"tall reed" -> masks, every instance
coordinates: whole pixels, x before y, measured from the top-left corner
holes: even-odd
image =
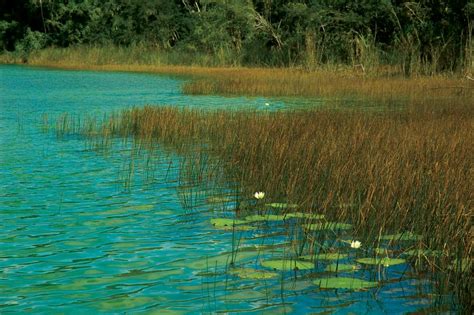
[[[422,236],[414,247],[441,250],[441,257],[417,257],[432,271],[443,277],[437,278],[440,292],[448,292],[453,288],[466,309],[471,308],[473,239],[472,230],[474,143],[474,106],[454,100],[450,103],[409,106],[403,110],[380,112],[340,111],[324,109],[301,112],[262,113],[258,112],[206,112],[160,107],[149,107],[130,109],[97,123],[92,134],[89,122],[75,128],[75,132],[108,136],[132,137],[142,143],[159,142],[174,148],[184,155],[195,156],[193,169],[200,169],[200,175],[213,163],[219,167],[212,168],[222,173],[208,172],[205,180],[216,178],[236,184],[242,198],[250,197],[256,191],[264,191],[269,201],[297,203],[302,211],[325,214],[329,220],[354,224],[354,237],[377,248],[381,235],[412,232]]]

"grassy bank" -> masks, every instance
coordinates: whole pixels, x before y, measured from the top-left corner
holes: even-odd
[[[185,55],[167,52],[162,52],[148,48],[138,47],[127,48],[113,47],[98,47],[81,46],[69,48],[52,48],[32,52],[26,61],[29,65],[81,70],[127,71],[186,76],[194,78],[183,86],[184,93],[193,94],[252,95],[265,96],[331,97],[370,98],[374,100],[388,102],[401,98],[420,101],[448,99],[463,97],[466,101],[473,101],[474,80],[465,75],[446,75],[404,77],[396,67],[378,67],[367,74],[362,68],[339,65],[326,65],[312,71],[302,68],[264,68],[218,67],[204,55]],[[3,54],[0,61],[4,63],[21,63],[21,58]]]
[[[192,179],[210,181],[223,177],[225,181],[235,183],[240,205],[236,214],[256,211],[246,201],[257,191],[265,191],[266,202],[283,202],[298,205],[298,211],[314,214],[324,214],[329,222],[344,222],[352,225],[352,238],[362,241],[367,250],[382,247],[383,235],[397,235],[390,241],[397,244],[391,254],[396,257],[408,249],[420,250],[412,261],[419,271],[433,273],[437,293],[454,292],[466,311],[471,308],[473,239],[472,234],[472,214],[473,200],[472,185],[474,157],[474,108],[469,104],[453,101],[442,105],[416,106],[403,111],[375,113],[322,110],[301,113],[213,112],[186,111],[170,108],[147,107],[129,110],[111,116],[100,123],[92,121],[73,124],[66,119],[59,125],[58,134],[79,133],[98,143],[108,143],[112,137],[133,137],[140,145],[158,142],[172,147],[189,158]],[[405,236],[416,235],[407,248],[396,242]],[[299,241],[312,242],[307,238]]]

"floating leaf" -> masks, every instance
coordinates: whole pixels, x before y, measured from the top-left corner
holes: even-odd
[[[302,226],[307,230],[312,231],[335,230],[346,230],[352,228],[352,225],[350,224],[334,222],[321,222],[319,223],[306,224]]]
[[[305,219],[316,220],[323,219],[325,216],[322,214],[303,213],[299,212],[293,212],[295,213],[290,213],[286,214],[286,218],[294,218]]]
[[[311,255],[307,255],[301,256],[298,258],[305,260],[315,261],[322,260],[337,260],[346,258],[348,256],[347,254],[335,253],[319,253],[321,254]]]
[[[230,273],[236,275],[241,278],[244,279],[251,279],[255,280],[268,279],[276,278],[278,275],[277,273],[271,272],[264,270],[258,270],[250,268],[235,268],[237,269],[232,269],[231,268]]]
[[[278,209],[284,209],[293,208],[297,208],[298,206],[297,204],[279,203],[269,203],[264,205],[266,206]]]
[[[423,237],[420,235],[409,232],[404,232],[406,233],[401,233],[386,235],[380,237],[381,240],[396,241],[416,241],[421,239]]]
[[[355,278],[338,277],[328,278],[317,279],[312,282],[321,288],[326,289],[348,289],[357,290],[370,288],[378,286],[378,283]]]
[[[389,266],[401,264],[405,263],[407,261],[404,259],[398,258],[380,257],[376,257],[374,258],[362,258],[356,259],[357,262],[362,264],[371,265],[383,265],[387,267]]]
[[[285,219],[285,216],[283,215],[279,215],[270,214],[266,215],[254,215],[248,216],[244,219],[248,222],[252,222],[269,221],[281,221]]]
[[[247,223],[246,221],[242,220],[227,218],[214,218],[210,220],[211,224],[215,226],[230,226]]]
[[[210,220],[211,224],[215,227],[220,229],[231,230],[235,229],[236,230],[245,231],[253,229],[254,228],[248,225],[243,225],[243,223],[247,223],[246,221],[242,220],[226,218],[215,218]]]
[[[314,268],[314,264],[312,262],[284,259],[280,260],[267,260],[262,262],[262,266],[273,269],[278,270],[282,270],[286,271],[291,270],[307,270],[312,269]]]
[[[330,272],[349,272],[357,270],[357,266],[356,265],[344,264],[329,264],[325,269],[325,271]]]

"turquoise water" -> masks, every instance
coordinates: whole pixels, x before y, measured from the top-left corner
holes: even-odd
[[[288,234],[293,221],[256,224],[248,231],[233,231],[217,229],[209,222],[212,217],[233,217],[233,199],[208,194],[204,187],[183,187],[179,167],[181,157],[160,147],[151,155],[145,153],[133,154],[129,144],[117,145],[105,155],[89,149],[81,137],[57,138],[53,131],[45,130],[44,119],[66,112],[79,115],[105,113],[127,107],[152,104],[215,109],[242,108],[256,110],[268,110],[267,101],[272,108],[285,108],[285,103],[261,98],[234,98],[211,96],[185,96],[180,91],[181,81],[169,77],[140,74],[52,70],[0,65],[0,314],[37,313],[43,314],[130,313],[196,314],[207,313],[294,314],[400,314],[428,307],[433,303],[430,295],[419,295],[419,287],[427,285],[427,280],[414,276],[408,263],[384,268],[360,268],[340,275],[383,281],[380,287],[361,291],[322,289],[313,283],[313,279],[329,276],[324,270],[330,262],[320,262],[309,270],[278,272],[276,278],[255,280],[232,272],[229,267],[232,249],[240,248],[235,267],[272,271],[261,266],[264,260],[295,255],[287,235],[298,235],[298,230]],[[339,263],[351,263],[358,253],[345,247],[348,257],[341,259]],[[189,210],[189,197],[195,206]]]

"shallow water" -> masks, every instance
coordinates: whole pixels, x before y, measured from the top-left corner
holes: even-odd
[[[376,313],[397,314],[429,307],[432,302],[430,295],[419,295],[419,287],[427,284],[427,280],[410,277],[410,266],[405,264],[384,268],[364,268],[338,275],[383,281],[378,288],[361,291],[321,289],[311,280],[329,276],[324,270],[330,262],[319,262],[312,270],[279,272],[276,278],[256,280],[246,278],[229,271],[232,248],[241,247],[234,266],[263,270],[261,262],[269,259],[295,255],[292,247],[278,244],[288,244],[294,220],[264,224],[253,224],[250,231],[230,231],[215,229],[209,219],[223,216],[232,217],[234,201],[209,196],[202,187],[183,189],[179,180],[179,156],[159,147],[151,156],[144,153],[134,154],[129,145],[118,144],[105,155],[89,149],[82,138],[76,137],[59,138],[43,124],[47,113],[49,121],[60,113],[83,114],[100,114],[136,105],[153,104],[196,108],[269,110],[285,108],[286,102],[260,98],[235,98],[211,96],[185,96],[180,91],[181,81],[168,77],[143,74],[66,71],[0,65],[0,313],[124,313],[196,314],[211,313],[321,314]],[[349,249],[344,249],[349,255],[338,263],[353,263],[357,252]],[[186,202],[191,196],[196,207],[189,209]],[[271,232],[277,236],[262,237]]]

